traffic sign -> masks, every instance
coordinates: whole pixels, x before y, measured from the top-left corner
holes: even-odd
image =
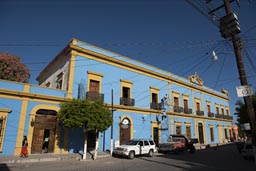
[[[253,87],[250,85],[245,85],[243,86],[237,86],[236,88],[238,97],[243,97],[250,96],[254,95]]]

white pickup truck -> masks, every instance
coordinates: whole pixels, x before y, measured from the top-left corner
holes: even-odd
[[[157,150],[156,151],[156,146],[154,142],[155,141],[144,139],[140,139],[138,140],[132,140],[128,141],[125,145],[120,145],[122,146],[116,147],[113,151],[112,156],[124,156],[130,158],[128,159],[132,159],[137,155],[147,155],[151,157],[152,157]]]

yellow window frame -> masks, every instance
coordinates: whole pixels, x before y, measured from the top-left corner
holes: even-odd
[[[11,111],[10,109],[0,108],[0,120],[1,120],[3,121],[1,130],[0,135],[0,152],[2,152],[3,148],[4,139],[6,127],[7,119],[8,119],[8,115]]]
[[[90,71],[87,71],[88,78],[87,85],[87,91],[91,90],[90,89],[89,85],[90,87],[90,80],[97,81],[99,81],[99,85],[100,85],[99,89],[99,93],[103,92],[102,91],[102,82],[103,74],[98,73]]]

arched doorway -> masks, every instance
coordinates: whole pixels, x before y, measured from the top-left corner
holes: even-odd
[[[204,137],[203,128],[203,124],[202,123],[198,123],[198,130],[199,138],[199,142],[200,144],[204,144]]]
[[[55,137],[57,122],[57,113],[55,110],[51,110],[41,109],[36,112],[35,120],[32,123],[34,127],[33,133],[31,150],[31,154],[47,152],[52,153],[54,152]]]
[[[119,141],[120,139],[120,145],[125,144],[131,139],[131,122],[129,118],[126,117],[122,119],[120,123],[120,136]]]

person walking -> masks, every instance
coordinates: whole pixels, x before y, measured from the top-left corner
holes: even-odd
[[[45,137],[43,145],[43,149],[46,154],[48,151],[48,149],[49,137]]]
[[[28,157],[28,147],[27,149],[28,145],[27,136],[24,136],[23,139],[22,143],[22,147],[20,155],[20,157]]]

